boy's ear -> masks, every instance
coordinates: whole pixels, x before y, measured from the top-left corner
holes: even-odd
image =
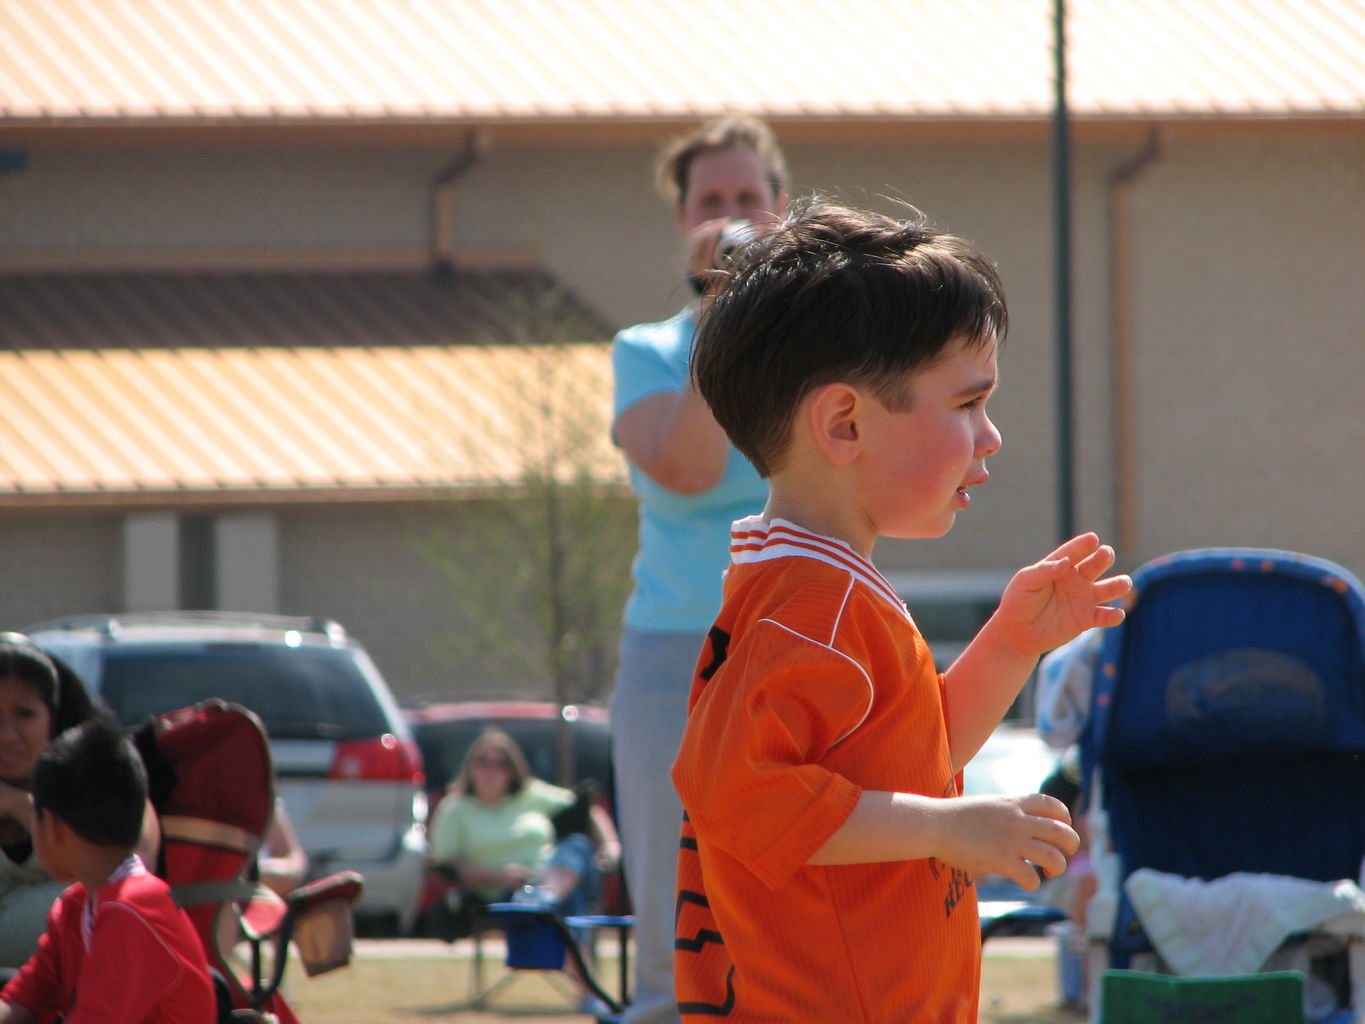
[[[50,810],[41,810],[34,806],[32,812],[33,828],[35,832],[43,830],[46,837],[50,837],[56,824],[59,820],[54,816]]]
[[[857,456],[861,445],[862,435],[859,419],[863,400],[861,392],[851,385],[836,382],[816,388],[808,398],[806,417],[815,446],[836,466],[849,465]]]

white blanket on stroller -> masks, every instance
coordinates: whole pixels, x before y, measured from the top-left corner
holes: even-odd
[[[1125,883],[1126,891],[1153,945],[1175,974],[1186,976],[1255,973],[1287,936],[1319,927],[1365,936],[1365,894],[1354,881],[1320,882],[1278,875],[1235,873],[1208,882],[1145,869],[1136,870]]]

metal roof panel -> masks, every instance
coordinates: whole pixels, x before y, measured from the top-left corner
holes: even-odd
[[[122,500],[138,495],[291,501],[310,493],[399,497],[422,489],[514,487],[545,459],[544,438],[574,446],[561,468],[614,487],[624,482],[623,463],[609,441],[610,367],[606,332],[536,273],[439,281],[424,273],[91,273],[0,275],[0,413],[0,506],[52,498]],[[525,326],[504,322],[530,301],[554,302],[546,321],[576,321],[576,337],[540,336],[544,344],[511,344]]]
[[[743,109],[771,117],[1047,117],[1052,107],[1051,0],[711,0],[238,0],[230,5],[204,0],[0,0],[0,118],[27,120],[136,120],[224,118],[254,120],[662,118]],[[1078,116],[1206,116],[1361,115],[1365,108],[1365,6],[1356,0],[1069,0],[1071,102]]]

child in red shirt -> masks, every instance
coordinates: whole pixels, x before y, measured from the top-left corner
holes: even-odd
[[[148,872],[136,853],[147,795],[144,771],[138,755],[112,722],[95,718],[62,734],[40,755],[33,772],[34,842],[38,859],[55,879],[75,881],[55,903],[35,953],[0,993],[0,1024],[46,1024],[59,1018],[66,1024],[200,1024],[217,1019],[215,998],[202,947],[187,915],[176,905],[165,882]]]
[[[1129,590],[1127,577],[1104,577],[1115,557],[1093,534],[1080,535],[1014,576],[992,618],[956,663],[940,676],[908,610],[869,560],[877,536],[928,538],[944,534],[969,503],[1002,439],[983,409],[997,382],[996,355],[1008,320],[998,274],[968,242],[924,227],[816,202],[752,245],[702,315],[692,361],[695,383],[732,442],[772,484],[764,512],[734,525],[723,605],[699,661],[674,779],[686,812],[680,853],[675,955],[678,1000],[684,1020],[748,1022],[976,1022],[980,943],[972,872],[995,872],[1036,889],[1035,865],[1056,876],[1078,844],[1064,805],[1047,795],[958,797],[957,776],[1004,714],[1041,654],[1088,628],[1120,622],[1123,612],[1105,604]]]

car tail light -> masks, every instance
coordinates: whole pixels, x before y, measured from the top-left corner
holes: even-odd
[[[385,734],[375,739],[344,741],[337,744],[328,774],[329,778],[352,780],[383,781],[393,780],[408,781],[420,786],[424,781],[420,753],[414,742],[401,740],[392,734]]]

